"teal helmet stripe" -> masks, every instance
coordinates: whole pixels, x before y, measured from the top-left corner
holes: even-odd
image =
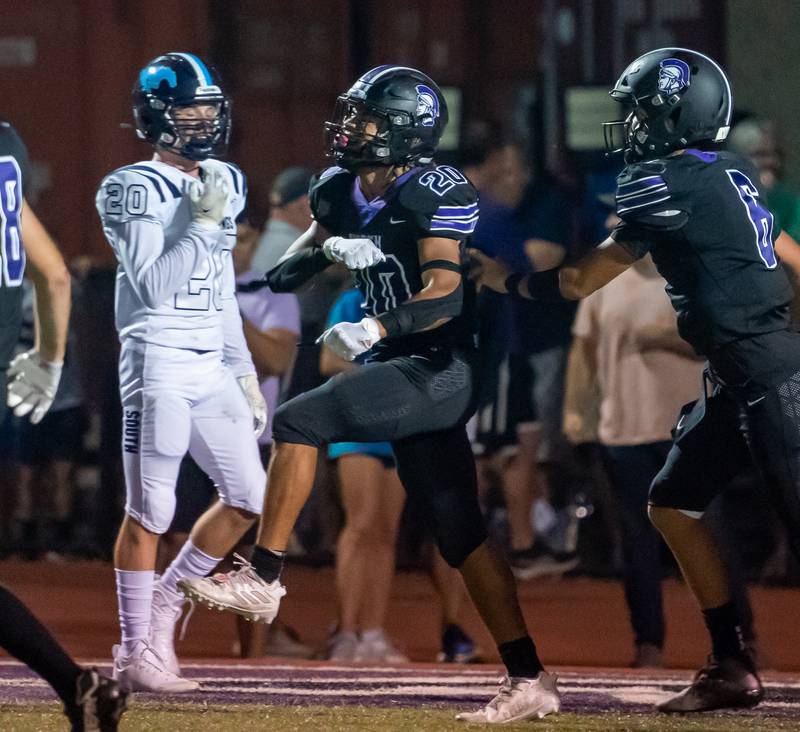
[[[185,59],[190,63],[197,76],[199,82],[201,86],[209,86],[214,84],[208,69],[201,59],[193,54],[187,53],[175,53],[173,54]]]

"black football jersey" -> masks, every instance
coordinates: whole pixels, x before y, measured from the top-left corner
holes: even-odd
[[[24,193],[23,187],[29,179],[29,167],[27,151],[21,139],[12,126],[5,122],[0,122],[0,206],[2,210],[0,217],[0,248],[0,259],[2,263],[0,270],[0,369],[6,368],[18,340],[22,313],[22,283],[25,266],[25,256],[21,235],[20,218]]]
[[[666,290],[678,315],[679,332],[699,354],[708,354],[732,341],[784,329],[788,326],[788,308],[794,292],[772,246],[780,231],[766,206],[757,173],[750,163],[734,153],[686,150],[682,154],[627,166],[617,179],[616,204],[621,222],[613,232],[612,237],[638,256],[650,251],[659,272],[668,282]]]
[[[310,203],[314,218],[331,234],[350,238],[369,237],[384,253],[386,260],[373,267],[355,272],[355,282],[363,296],[363,309],[368,316],[377,316],[399,306],[423,288],[417,244],[420,239],[430,237],[450,238],[463,242],[471,235],[477,222],[479,209],[477,192],[464,175],[449,165],[418,166],[399,177],[384,195],[368,202],[361,190],[357,176],[341,168],[329,168],[313,179],[310,186]],[[433,330],[383,340],[379,348],[407,352],[430,344],[472,345],[474,329],[474,296],[465,279],[465,304],[462,315]]]

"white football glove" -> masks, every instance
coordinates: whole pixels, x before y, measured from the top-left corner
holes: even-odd
[[[343,322],[339,323],[328,329],[317,339],[317,343],[321,343],[327,346],[336,354],[342,358],[351,361],[374,346],[381,338],[377,321],[372,318],[364,318],[359,323]]]
[[[10,364],[7,372],[9,381],[8,386],[7,403],[17,417],[22,417],[30,412],[30,422],[34,424],[39,423],[50,407],[55,397],[62,371],[63,363],[47,362],[40,357],[37,351],[33,349],[14,358]]]
[[[266,403],[263,397],[260,387],[257,375],[252,373],[241,376],[237,378],[239,385],[247,400],[249,406],[253,415],[254,427],[254,431],[256,438],[260,437],[266,428],[268,412]]]
[[[229,189],[228,183],[223,173],[212,166],[201,165],[204,171],[204,178],[202,182],[198,180],[192,183],[189,190],[189,195],[191,203],[191,213],[193,221],[207,228],[218,229],[224,217],[224,212],[228,201]]]
[[[324,254],[330,261],[343,263],[347,268],[352,270],[365,269],[385,260],[385,256],[372,240],[367,238],[358,238],[348,239],[336,236],[325,240],[322,247]]]

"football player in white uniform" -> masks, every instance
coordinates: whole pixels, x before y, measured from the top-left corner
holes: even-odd
[[[238,167],[210,158],[223,153],[229,134],[230,104],[213,72],[195,55],[170,52],[151,61],[140,73],[134,87],[134,114],[138,135],[156,147],[154,159],[117,169],[102,182],[95,201],[107,239],[117,256],[116,321],[121,340],[120,388],[123,411],[123,459],[127,490],[126,513],[114,551],[122,642],[115,650],[114,675],[127,689],[170,692],[193,691],[199,684],[182,677],[174,649],[174,631],[184,600],[176,590],[176,580],[208,575],[259,515],[266,483],[256,441],[266,422],[266,408],[244,337],[237,303],[231,251],[236,241],[235,219],[245,206],[246,182]],[[187,450],[217,485],[220,500],[199,519],[180,553],[159,580],[154,574],[159,535],[168,529],[175,509],[175,485],[181,460]]]

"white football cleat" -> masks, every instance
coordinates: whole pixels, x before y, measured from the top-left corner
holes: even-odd
[[[167,693],[184,693],[198,690],[200,686],[197,682],[179,677],[168,670],[164,661],[147,641],[142,641],[136,644],[135,651],[128,656],[120,656],[120,647],[115,645],[112,650],[114,658],[113,677],[125,691],[143,691]]]
[[[511,678],[507,676],[502,679],[499,693],[483,708],[473,713],[461,713],[456,716],[456,720],[473,723],[496,724],[510,723],[536,717],[540,718],[560,710],[560,696],[556,687],[557,676],[541,671],[536,678]]]
[[[152,599],[150,633],[150,644],[163,661],[168,671],[177,676],[181,676],[181,670],[175,650],[175,627],[181,615],[184,601],[183,597],[179,595],[176,603],[175,596],[157,582],[154,586]]]
[[[177,584],[179,590],[188,598],[212,609],[233,612],[253,621],[271,623],[277,615],[281,598],[286,594],[286,590],[278,580],[268,583],[259,577],[250,563],[240,559],[241,568],[231,572],[197,579],[181,579]]]

